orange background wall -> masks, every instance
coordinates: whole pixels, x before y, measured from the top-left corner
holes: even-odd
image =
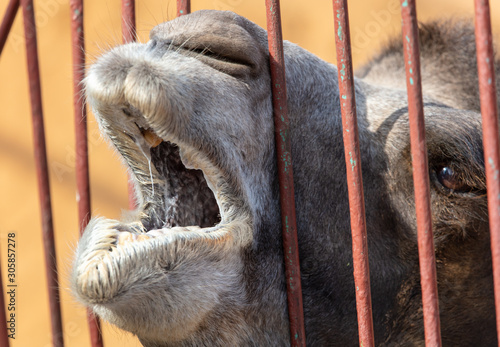
[[[37,188],[33,156],[31,119],[27,84],[26,61],[20,12],[0,60],[0,258],[5,284],[6,274],[7,233],[17,232],[17,278],[19,286],[17,296],[17,336],[10,346],[50,346],[51,339]],[[35,5],[49,166],[56,240],[64,331],[66,346],[89,346],[89,338],[84,309],[74,301],[69,291],[68,276],[78,235],[78,226],[75,194],[72,70],[69,6],[69,0],[36,0]],[[282,5],[283,30],[284,38],[298,44],[330,62],[335,62],[332,4],[330,0],[302,1],[298,0],[283,0]],[[93,214],[119,219],[122,210],[127,208],[126,177],[116,156],[99,136],[93,116],[89,114],[89,142]],[[357,67],[377,50],[386,38],[399,32],[400,20],[398,0],[352,0],[349,5],[354,61]],[[121,42],[120,0],[87,0],[84,8],[87,57],[89,64],[105,50]],[[176,12],[175,1],[145,0],[137,2],[137,31],[141,41],[147,40],[149,30],[156,24],[173,18]],[[266,23],[264,1],[222,0],[192,0],[192,11],[206,8],[232,10],[265,27]],[[418,0],[418,14],[421,21],[444,16],[471,16],[473,12],[473,0]],[[139,346],[138,341],[131,335],[107,324],[103,324],[105,346]],[[493,23],[500,22],[500,2],[492,0]],[[0,0],[0,14],[6,8],[8,0]]]

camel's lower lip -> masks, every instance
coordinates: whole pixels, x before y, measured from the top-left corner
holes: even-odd
[[[161,279],[167,261],[173,255],[169,252],[177,247],[187,247],[191,244],[198,243],[222,242],[232,237],[231,226],[225,227],[218,226],[209,228],[201,228],[197,226],[156,229],[148,232],[140,232],[141,225],[137,223],[133,224],[127,224],[119,221],[97,218],[90,222],[80,244],[85,244],[89,246],[79,249],[79,257],[80,261],[75,267],[75,280],[78,284],[76,290],[79,296],[92,305],[112,305],[122,296],[129,292],[130,287],[144,285],[145,278],[133,276],[142,271],[154,273],[156,277]]]
[[[189,226],[185,227],[178,227],[170,229],[156,229],[145,232],[141,232],[123,231],[117,233],[116,238],[116,242],[117,246],[124,246],[130,243],[145,242],[149,242],[155,239],[160,238],[167,238],[172,232],[172,230],[179,231],[189,232],[200,231],[206,231],[208,232],[210,228],[203,229],[198,226]]]

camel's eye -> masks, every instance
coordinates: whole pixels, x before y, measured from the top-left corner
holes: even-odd
[[[436,173],[438,181],[446,188],[453,191],[458,192],[467,192],[473,190],[467,184],[462,175],[461,175],[450,167],[445,166],[438,169]]]

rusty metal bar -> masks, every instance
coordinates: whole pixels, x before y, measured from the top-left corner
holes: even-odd
[[[342,117],[344,149],[345,155],[349,202],[352,239],[354,282],[355,280],[359,339],[360,346],[374,346],[374,337],[371,296],[366,223],[361,162],[358,131],[353,71],[352,64],[347,0],[334,0],[333,4],[339,91],[339,98]]]
[[[71,14],[72,47],[73,53],[73,76],[75,129],[76,149],[76,172],[78,216],[80,231],[80,236],[89,222],[91,216],[90,195],[89,168],[88,153],[87,130],[87,111],[83,96],[83,87],[81,83],[85,74],[85,52],[83,22],[83,0],[70,0]],[[93,314],[91,310],[87,309],[87,319],[92,347],[102,347],[103,343],[99,319]]]
[[[122,39],[123,43],[135,42],[137,38],[136,33],[136,29],[135,0],[122,0]],[[129,174],[128,183],[128,201],[129,209],[134,210],[137,206],[137,202],[134,191],[134,187],[131,176]]]
[[[181,16],[182,15],[189,14],[191,11],[191,1],[189,0],[177,0],[177,17]]]
[[[0,26],[0,56],[2,52],[6,42],[7,38],[12,26],[19,8],[19,0],[11,0],[8,5],[5,13],[4,17]]]
[[[73,77],[75,125],[76,149],[76,165],[78,214],[80,222],[80,231],[82,231],[88,223],[90,219],[90,195],[88,154],[87,135],[87,111],[83,96],[83,87],[81,83],[85,74],[85,60],[83,22],[83,5],[82,0],[70,0],[71,12],[72,48],[73,52]]]
[[[9,347],[9,341],[7,327],[7,323],[5,307],[4,292],[3,293],[4,288],[2,278],[1,269],[0,271],[0,347]]]
[[[488,205],[494,282],[497,332],[498,341],[500,341],[500,178],[498,174],[500,166],[498,115],[493,45],[489,1],[485,0],[475,0],[475,26],[478,72],[482,121],[484,156],[486,172]]]
[[[27,63],[33,127],[34,141],[34,145],[41,211],[43,236],[46,266],[46,273],[48,288],[51,319],[52,335],[53,347],[60,347],[64,346],[61,316],[59,291],[53,225],[50,190],[45,140],[40,82],[35,21],[34,17],[33,0],[21,0],[21,5],[23,9],[25,38],[26,42]]]
[[[430,198],[430,188],[424,117],[421,83],[419,40],[415,0],[401,0],[402,22],[402,32],[407,85],[412,160],[418,235],[418,244],[422,297],[426,346],[441,346],[441,339],[436,270],[435,255]]]
[[[287,290],[291,346],[305,346],[306,342],[299,258],[294,196],[293,173],[287,102],[285,71],[285,63],[284,59],[279,0],[266,0],[266,8],[270,66],[272,86],[273,107],[278,170],[280,189],[280,199],[282,223],[282,230]]]
[[[136,29],[135,0],[122,0],[122,38],[124,43],[134,42],[137,39],[136,34]]]

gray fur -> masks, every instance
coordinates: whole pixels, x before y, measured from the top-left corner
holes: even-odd
[[[153,28],[148,44],[130,44],[114,48],[91,66],[86,79],[86,92],[102,131],[121,154],[134,177],[139,206],[128,222],[94,218],[87,228],[78,246],[72,277],[73,292],[80,301],[108,321],[137,335],[145,346],[287,346],[289,338],[272,112],[266,31],[231,12],[199,11]],[[448,22],[424,26],[422,36],[423,76],[432,201],[443,339],[446,346],[496,345],[484,171],[472,29],[468,24]],[[348,207],[336,68],[290,42],[284,42],[285,55],[307,344],[311,346],[354,346],[358,343]],[[407,107],[401,47],[393,43],[360,72],[355,82],[363,171],[376,344],[382,346],[424,346]],[[443,166],[453,168],[469,190],[451,191],[437,177]],[[146,129],[152,130],[166,142],[150,150],[141,134]]]

